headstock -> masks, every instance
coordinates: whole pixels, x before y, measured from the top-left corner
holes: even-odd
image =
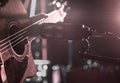
[[[59,8],[57,5],[56,8],[57,9],[53,9],[55,10],[47,14],[45,14],[46,18],[41,19],[34,23],[37,24],[49,23],[53,23],[64,22],[64,18],[65,18],[67,14],[67,10],[71,8],[69,7],[67,7],[67,1],[66,1],[62,3],[58,2],[53,2],[56,3],[56,4],[51,3],[54,5],[59,4]],[[50,3],[50,5],[51,5],[51,4]]]
[[[67,1],[66,1],[60,5],[57,5],[60,3],[55,4],[59,7],[60,7],[58,11],[59,11],[61,18],[61,22],[63,22],[65,17],[66,17],[67,13],[68,12],[64,10],[67,10],[65,9],[67,5]]]
[[[54,7],[57,12],[56,16],[57,15],[59,16],[57,17],[61,20],[58,21],[63,22],[65,17],[66,17],[67,13],[67,11],[71,8],[66,5],[68,5],[67,1],[59,0],[55,0],[50,4],[54,5]]]

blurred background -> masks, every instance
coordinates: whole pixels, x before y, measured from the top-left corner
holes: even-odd
[[[74,25],[79,25],[79,28],[84,28],[91,29],[88,31],[92,31],[92,35],[87,35],[87,37],[83,37],[82,39],[80,35],[77,35],[77,39],[76,40],[68,39],[49,39],[39,38],[35,39],[32,43],[32,51],[37,70],[36,76],[32,78],[27,78],[24,83],[120,83],[120,68],[119,70],[120,62],[119,60],[120,56],[120,51],[119,53],[120,46],[120,42],[119,38],[120,34],[120,0],[65,0],[68,1],[68,5],[70,9],[67,13],[67,15],[64,22],[66,23],[70,23]],[[56,1],[62,2],[62,0],[22,0],[23,3],[30,17],[31,17],[40,13],[42,13],[46,14],[51,12],[56,8],[53,4],[54,2],[57,3]],[[85,55],[85,52],[87,52],[87,55]],[[74,26],[71,28],[75,28]],[[76,31],[75,33],[72,34],[76,34]],[[85,34],[87,33],[82,33]]]

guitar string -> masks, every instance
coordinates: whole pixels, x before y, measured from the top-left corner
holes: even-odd
[[[47,23],[45,22],[46,20],[47,19],[49,19],[50,16],[48,13],[49,16],[49,18],[48,16],[45,20],[45,18],[43,18],[39,20],[28,26],[19,31],[8,37],[0,41],[0,43],[5,41],[11,37],[27,29],[30,27],[32,27],[34,25],[40,23],[38,24]],[[54,13],[55,15],[55,12]],[[53,15],[53,14],[52,13],[52,15]],[[47,21],[48,22],[50,21]]]
[[[26,30],[33,26],[32,25],[37,24],[39,23],[39,25],[43,23],[49,23],[49,21],[51,18],[42,19],[32,24],[32,25],[30,25],[23,29],[15,33],[10,36],[9,36],[6,38],[0,41],[0,43],[6,41],[6,40],[10,40],[4,43],[2,45],[0,45],[0,47],[4,46],[6,43],[9,43],[9,41],[11,41],[13,40],[24,33],[23,33],[28,32],[23,30]],[[21,34],[19,34],[22,31],[25,31],[21,33]],[[13,37],[12,39],[9,38]],[[17,35],[18,33],[19,35]],[[17,36],[15,36],[16,34]],[[15,37],[13,37],[14,35]],[[54,20],[55,20],[55,19]]]
[[[26,33],[28,34],[27,32],[29,31],[28,29],[31,27],[26,28],[26,30],[21,33],[20,33],[21,31],[17,32],[17,34],[15,33],[15,34],[13,34],[7,38],[8,38],[4,39],[4,42],[5,40],[8,40],[8,38],[11,38],[11,39],[9,39],[10,40],[0,45],[0,48],[11,42],[10,41],[12,41],[21,36],[21,35],[24,35]],[[11,38],[12,36],[13,38]],[[28,31],[27,30],[28,30]],[[19,35],[18,34],[19,34]],[[17,35],[17,36],[16,36]],[[15,37],[14,36],[15,36]],[[2,41],[3,42],[3,41]]]
[[[40,19],[39,21],[35,22],[32,24],[26,27],[23,29],[11,35],[11,36],[9,36],[6,38],[5,39],[1,40],[0,44],[1,43],[9,39],[10,40],[0,45],[0,47],[4,46],[5,44],[8,44],[8,45],[6,45],[5,47],[1,48],[1,50],[0,50],[1,54],[3,54],[7,51],[12,47],[10,44],[10,41],[15,39],[15,38],[19,37],[18,34],[20,35],[21,34],[24,33],[24,30],[26,30],[28,29],[34,25],[38,23],[41,21]],[[18,42],[19,45],[19,42],[21,42],[24,41],[26,39],[26,37],[20,41]],[[5,50],[4,52],[2,52],[3,49],[8,48],[8,49]],[[12,39],[9,38],[13,37]],[[16,37],[13,37],[13,36],[16,36]],[[16,46],[17,44],[13,46]],[[11,42],[11,43],[13,43]],[[23,32],[22,32],[23,31]],[[17,35],[17,36],[16,35]],[[9,48],[8,47],[9,47]]]
[[[45,20],[45,18],[39,20],[28,26],[15,33],[10,36],[9,36],[6,38],[1,40],[0,43],[5,42],[5,41],[10,39],[12,37],[16,35],[25,30],[26,30],[31,27],[35,25],[36,24],[40,24],[38,25],[45,23],[49,23],[49,19],[51,19],[49,14],[48,13],[49,17],[48,19],[48,16]],[[53,17],[55,13],[56,15],[56,11],[53,15],[52,13]],[[54,20],[56,21],[55,17]],[[57,16],[56,18],[58,18]],[[57,13],[58,13],[58,12],[57,11]]]
[[[17,45],[26,39],[26,38],[27,37],[23,38],[18,42],[12,46],[13,47]],[[2,52],[0,53],[3,54],[12,48],[11,47],[11,45],[9,48]]]
[[[7,51],[12,48],[10,48],[15,46],[23,41],[27,38],[27,36],[25,37],[23,39],[21,38],[22,40],[20,40],[19,42],[17,42],[18,40],[16,40],[14,42],[11,42],[11,43],[9,41],[14,40],[15,38],[10,39],[7,43],[9,44],[0,50],[1,54],[4,54]],[[22,30],[17,32],[17,34],[15,33],[15,34],[11,35],[11,38],[12,36],[15,36],[15,34],[16,34],[16,35],[19,34],[17,37],[19,36],[19,35],[25,32],[20,33],[21,31],[27,30],[28,28],[32,27],[32,25],[34,25],[34,24],[39,24],[39,25],[46,22],[48,23],[49,21],[45,21],[48,20],[49,18],[48,18],[44,20],[43,19],[36,22],[29,26],[24,28],[24,30],[23,29]],[[13,44],[14,42],[17,42],[17,43],[11,46],[10,44]],[[7,49],[5,51],[2,52],[1,51],[5,49]],[[10,38],[10,35],[9,38]],[[19,33],[20,33],[20,34]],[[19,39],[19,38],[18,38]],[[4,39],[5,40],[5,39]],[[8,48],[9,47],[9,48]]]
[[[9,43],[9,41],[12,41],[16,39],[26,33],[28,31],[24,31],[24,32],[14,37],[8,41],[6,42],[1,45],[0,44],[0,48],[4,46],[8,43]]]
[[[3,48],[1,51],[5,49],[6,49],[5,51],[1,52],[1,54],[3,54],[12,48],[11,47],[13,47],[17,45],[23,41],[27,39],[27,36],[22,38],[22,37],[19,39],[21,41],[17,42],[18,40],[17,40],[11,43],[12,45],[14,42],[17,42],[18,42],[11,46],[11,45],[7,45],[6,48]],[[6,49],[7,48],[7,49]]]
[[[8,36],[8,37],[3,39],[3,40],[0,41],[0,43],[5,41],[9,39],[11,39],[9,38],[14,36],[27,29],[30,27],[31,27],[36,24],[40,22],[40,21],[43,19],[39,20],[36,22],[35,22],[32,24],[26,27],[15,33],[10,36]]]
[[[40,24],[42,24],[46,22],[49,23],[48,19],[50,19],[50,18],[46,18],[46,19],[43,18],[43,19],[37,21],[34,23],[15,33],[16,33],[8,37],[8,38],[4,39],[4,41],[15,35],[14,36],[20,33],[21,34],[20,32],[28,29],[33,26],[33,25],[38,24],[40,25]],[[26,39],[26,37],[19,41],[19,42],[17,42],[15,45],[11,46],[9,42],[10,40],[8,41],[9,44],[6,47],[7,47],[1,50],[0,51],[2,51],[3,50],[6,49],[5,51],[1,52],[1,54],[4,54],[7,51],[12,48],[10,48],[15,46]],[[7,50],[6,48],[8,48]],[[23,33],[23,32],[22,32]],[[13,39],[12,39],[13,40]],[[12,42],[11,42],[12,43]],[[8,47],[9,47],[9,48]]]
[[[8,46],[10,46],[10,44],[11,44],[15,42],[19,39],[18,37],[21,37],[21,35],[26,36],[28,35],[28,32],[27,35],[24,33],[27,32],[27,31],[22,32],[21,34],[18,35],[18,36],[16,36],[11,39],[8,42],[6,42],[0,46],[0,48],[3,47],[2,49],[0,50],[0,52],[2,52],[2,50],[6,49]],[[44,23],[49,21],[46,21],[45,20],[39,23],[39,25],[42,24],[42,22]],[[5,46],[6,44],[9,44],[7,46]],[[13,41],[13,42],[10,43],[10,41]],[[18,38],[17,40],[15,40],[16,38]],[[15,41],[13,41],[14,39]],[[5,47],[3,47],[4,45]],[[47,20],[49,19],[49,18]],[[45,21],[45,22],[44,21]],[[27,30],[27,29],[26,29]],[[22,39],[22,38],[21,38]]]
[[[9,42],[11,40],[13,40],[19,36],[20,35],[26,32],[25,30],[29,29],[31,27],[40,22],[41,21],[38,21],[28,26],[23,29],[22,29],[19,31],[11,35],[4,39],[0,41],[0,43],[4,42],[4,43],[0,45],[1,46],[5,44],[6,42],[5,41]],[[14,37],[15,35],[16,37]],[[12,39],[10,39],[11,37]],[[10,40],[8,41],[6,40]],[[22,31],[23,31],[23,32],[22,33]],[[16,35],[17,35],[18,36],[16,36]],[[14,38],[12,38],[12,37],[13,37]]]
[[[9,44],[5,46],[1,49],[0,48],[0,52],[1,52],[6,49],[13,44],[19,41],[24,38],[27,38],[27,34],[22,36],[21,36],[14,41],[10,43],[9,41]]]

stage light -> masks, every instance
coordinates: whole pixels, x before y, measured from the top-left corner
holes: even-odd
[[[96,62],[94,62],[93,65],[93,67],[98,67],[98,63]]]
[[[60,67],[57,65],[56,65],[51,68],[53,69],[52,76],[52,83],[61,83],[61,78],[60,71]]]
[[[43,78],[39,77],[36,79],[37,83],[42,81],[42,79]]]
[[[43,65],[43,69],[46,70],[48,69],[48,66],[47,65]]]
[[[84,65],[83,68],[85,70],[87,70],[89,68],[88,65]]]
[[[37,67],[38,71],[42,70],[42,66],[41,65],[37,65],[39,66]]]
[[[57,65],[56,65],[52,67],[52,70],[59,70],[60,67]]]
[[[40,52],[36,51],[35,54],[35,56],[36,58],[40,56]]]
[[[85,25],[82,25],[83,28],[85,28]]]
[[[39,77],[41,77],[43,75],[42,72],[39,71],[35,74]]]
[[[90,65],[92,64],[92,60],[87,60],[87,64]]]
[[[30,82],[30,80],[32,79],[28,78],[27,77],[26,82]]]

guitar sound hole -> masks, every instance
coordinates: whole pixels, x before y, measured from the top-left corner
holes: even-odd
[[[26,34],[22,34],[21,36],[21,32],[17,34],[16,34],[19,30],[19,29],[16,25],[12,25],[14,26],[11,26],[9,31],[10,41],[11,45],[14,50],[18,55],[22,55],[24,53],[25,45],[27,42],[26,38],[25,40],[23,40],[25,36],[24,35]]]

